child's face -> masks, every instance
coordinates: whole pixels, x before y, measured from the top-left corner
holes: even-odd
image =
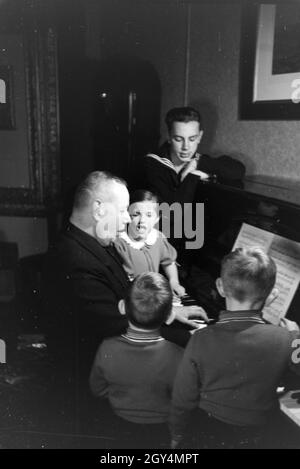
[[[131,218],[131,222],[129,225],[129,235],[135,238],[135,239],[144,240],[151,231],[158,220],[157,211],[157,203],[149,201],[145,201],[143,202],[137,202],[130,205],[129,212]]]

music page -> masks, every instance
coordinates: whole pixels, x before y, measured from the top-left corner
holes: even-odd
[[[266,320],[274,324],[278,324],[281,318],[285,316],[299,284],[300,276],[300,243],[291,240],[250,225],[243,223],[243,224],[234,245],[233,250],[239,247],[245,247],[258,246],[264,249],[275,261],[277,268],[277,277],[275,286],[278,290],[279,294],[272,304],[264,308],[263,313]]]

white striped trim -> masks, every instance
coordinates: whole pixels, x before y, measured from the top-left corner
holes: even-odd
[[[120,336],[132,342],[139,343],[143,343],[158,342],[166,340],[162,337],[152,338],[142,337],[138,338],[134,338],[130,336],[125,333]]]
[[[266,322],[262,319],[254,317],[246,317],[240,318],[228,317],[225,319],[221,319],[216,323],[219,324],[223,323],[222,324],[235,321],[236,322],[246,322],[244,321],[250,322],[254,322],[264,324],[266,324]]]
[[[175,168],[173,164],[169,159],[160,157],[158,155],[152,154],[147,154],[146,157],[149,157],[154,159],[160,163],[166,166],[171,168],[172,169],[176,172]]]
[[[154,159],[160,163],[168,167],[176,172],[176,174],[178,174],[172,161],[167,158],[164,158],[159,156],[155,154],[150,153],[146,155],[146,156]],[[207,178],[209,175],[204,172],[201,171],[196,169],[195,171],[195,175],[196,175],[200,176],[199,172],[203,178]],[[201,156],[197,151],[194,156],[190,161],[194,159],[198,162]],[[191,172],[192,175],[194,172]]]

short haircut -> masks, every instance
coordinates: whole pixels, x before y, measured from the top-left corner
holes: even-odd
[[[125,186],[127,186],[126,182],[122,179],[106,171],[94,171],[87,176],[78,186],[75,193],[74,200],[73,208],[78,209],[82,209],[88,206],[90,202],[91,198],[96,191],[103,192],[104,196],[107,192],[107,188],[108,184],[114,181]]]
[[[199,126],[200,130],[202,128],[201,123],[201,117],[198,111],[195,109],[191,107],[176,107],[168,111],[166,115],[165,122],[167,126],[169,133],[172,129],[172,126],[174,122],[182,122],[187,123],[192,121],[196,121],[199,122]]]
[[[250,299],[256,301],[265,301],[274,286],[276,279],[276,265],[273,259],[268,255],[259,247],[253,247],[249,248],[238,248],[223,258],[221,266],[221,277],[223,284],[225,295],[233,298],[241,302]]]
[[[145,272],[145,273],[138,275],[133,282],[128,295],[125,300],[126,312],[127,317],[130,322],[137,327],[148,329],[155,329],[160,327],[170,315],[172,307],[172,291],[168,280],[160,274],[155,272]]]
[[[158,203],[158,196],[151,192],[151,191],[140,189],[136,190],[130,195],[130,203],[133,204],[135,203],[149,201],[149,202]]]

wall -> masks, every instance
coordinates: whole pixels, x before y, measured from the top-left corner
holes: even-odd
[[[300,146],[300,121],[241,121],[238,117],[238,99],[239,79],[241,8],[239,2],[191,2],[190,5],[179,2],[111,0],[99,2],[92,0],[87,5],[87,55],[99,61],[110,54],[126,52],[149,61],[156,68],[161,84],[162,95],[161,114],[161,133],[164,138],[166,133],[163,118],[167,110],[171,107],[185,104],[185,72],[188,65],[187,102],[199,108],[204,118],[205,132],[201,150],[213,155],[228,154],[236,157],[245,163],[248,174],[258,174],[295,179],[299,179],[300,169],[300,160],[298,153]],[[190,39],[187,50],[188,7],[190,10]]]
[[[97,61],[106,59],[112,55],[123,54],[149,61],[155,67],[161,83],[161,120],[170,107],[184,104],[184,88],[185,72],[186,32],[187,6],[179,2],[166,2],[166,4],[140,0],[104,0],[100,2],[96,0],[90,0],[87,6],[87,56]],[[166,130],[163,124],[162,133]]]
[[[64,1],[65,6],[58,14],[58,27],[60,34],[60,87],[63,187],[65,196],[85,173],[94,168],[88,124],[89,117],[87,105],[89,62],[97,63],[113,54],[125,53],[150,62],[157,72],[161,85],[161,134],[165,136],[164,114],[171,107],[184,104],[186,88],[188,84],[188,102],[201,110],[206,130],[201,150],[216,155],[227,153],[237,157],[246,164],[248,174],[259,174],[284,177],[299,180],[300,164],[298,153],[300,146],[300,121],[239,121],[238,116],[239,59],[240,30],[240,7],[238,3],[211,3],[198,4],[191,2],[190,6],[181,2],[140,0],[105,0],[73,1]],[[21,256],[45,250],[47,246],[46,219],[10,217],[0,217],[0,235],[2,239],[18,242]],[[187,50],[188,7],[191,9],[190,42]],[[189,59],[189,81],[185,82],[188,55]],[[17,178],[27,176],[20,171]],[[4,133],[0,142],[4,145]]]
[[[0,241],[15,242],[18,244],[19,253],[19,257],[23,257],[35,254],[46,252],[47,248],[47,223],[45,218],[40,218],[10,217],[2,216],[0,218]]]
[[[15,117],[15,128],[10,130],[0,129],[0,153],[1,157],[0,166],[0,187],[29,187],[30,181],[28,158],[29,147],[26,108],[25,69],[22,34],[18,33],[5,33],[1,30],[0,64],[9,65],[12,67],[12,73],[13,105]],[[12,216],[0,216],[0,241],[15,242],[18,244],[19,256],[22,257],[47,251],[47,224],[45,218],[18,217]],[[2,15],[2,9],[0,15]]]
[[[83,63],[84,55],[84,47],[85,21],[83,1],[79,0],[54,0],[42,6],[40,27],[45,21],[55,27],[59,35],[58,48],[60,96],[61,140],[62,174],[63,198],[67,198],[74,185],[88,172],[92,169],[92,159],[88,153],[88,137],[85,125],[85,107],[87,88],[84,84],[84,78],[86,71]],[[6,131],[0,130],[0,153],[1,157],[0,172],[0,186],[11,187],[25,187],[29,186],[27,119],[25,105],[24,64],[22,42],[16,34],[12,36],[1,34],[0,63],[8,63],[14,67],[14,93],[16,116],[16,129]],[[45,252],[48,244],[47,219],[41,218],[8,216],[0,216],[0,241],[18,242],[20,257]],[[5,13],[12,23],[12,29],[16,24],[13,5],[12,10],[4,11],[0,4],[0,23],[6,25]],[[25,2],[24,8],[27,14],[33,6]]]
[[[259,174],[300,180],[300,160],[299,156],[300,142],[300,121],[242,121],[238,119],[239,56],[240,32],[240,8],[237,4],[215,5],[197,5],[193,3],[192,7],[189,88],[189,102],[202,109],[207,129],[207,134],[203,144],[203,150],[211,154],[229,154],[237,157],[246,164],[248,174]]]
[[[28,156],[28,146],[25,92],[26,92],[25,83],[25,68],[23,52],[23,43],[21,34],[1,34],[0,64],[12,66],[13,112],[15,119],[15,128],[7,130],[1,129],[0,134],[1,159],[0,164],[0,186],[25,187],[29,187]]]

